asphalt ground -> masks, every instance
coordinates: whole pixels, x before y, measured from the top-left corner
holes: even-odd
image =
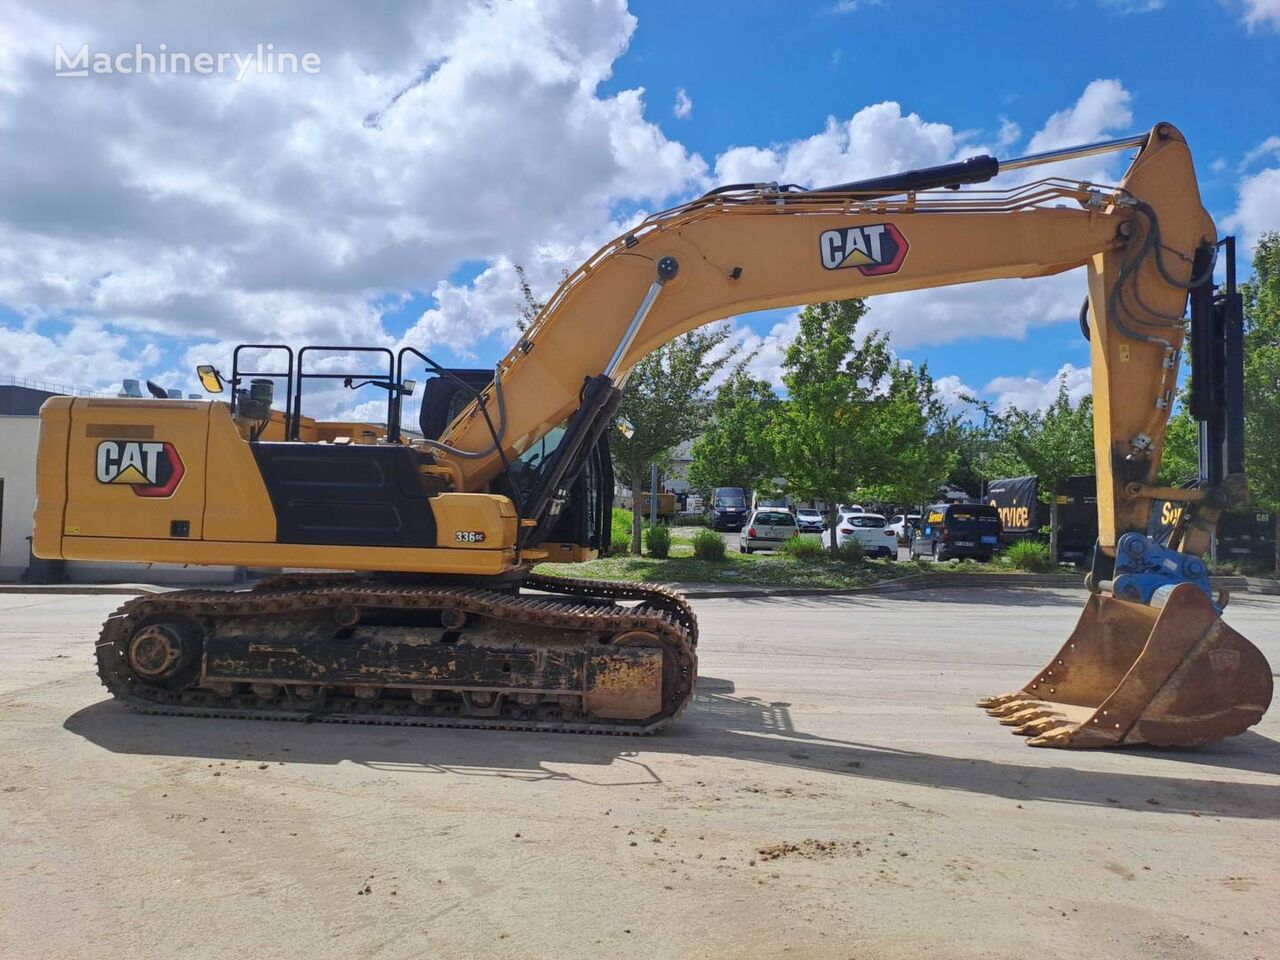
[[[697,600],[702,633],[697,701],[668,732],[650,739],[136,716],[107,699],[92,670],[92,647],[100,622],[122,597],[0,594],[0,956],[25,958],[317,957],[800,958],[1273,958],[1280,955],[1275,893],[1280,886],[1280,713],[1243,735],[1199,750],[1058,751],[1033,750],[971,705],[977,697],[1018,687],[1050,657],[1075,622],[1082,591],[992,588],[819,598]],[[1227,619],[1280,664],[1280,597],[1235,596]]]

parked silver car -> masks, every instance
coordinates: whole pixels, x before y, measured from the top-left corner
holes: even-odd
[[[739,551],[748,554],[760,549],[774,550],[797,534],[796,518],[789,511],[774,509],[758,509],[751,514],[739,537]]]

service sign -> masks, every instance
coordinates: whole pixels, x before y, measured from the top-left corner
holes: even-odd
[[[97,482],[104,484],[130,486],[135,494],[142,497],[168,497],[175,491],[184,473],[184,466],[175,446],[169,442],[108,440],[98,444],[95,461]]]

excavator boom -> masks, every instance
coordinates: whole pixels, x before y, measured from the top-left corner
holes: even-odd
[[[1188,147],[1177,129],[1162,123],[1143,136],[1002,162],[990,157],[813,190],[773,184],[730,185],[651,217],[601,249],[566,279],[490,377],[439,369],[424,399],[421,442],[398,436],[405,356],[427,358],[405,347],[378,383],[392,402],[386,431],[306,421],[301,414],[304,355],[286,347],[290,395],[283,416],[270,410],[269,383],[232,368],[232,404],[54,399],[43,412],[35,552],[49,558],[140,560],[356,570],[364,574],[276,579],[257,591],[134,601],[109,622],[99,646],[100,669],[111,692],[140,708],[190,713],[350,716],[381,712],[419,722],[647,732],[668,724],[692,695],[697,620],[671,591],[532,577],[535,561],[585,559],[606,545],[611,478],[606,438],[630,371],[644,355],[697,326],[750,311],[995,279],[1036,278],[1084,268],[1093,381],[1100,537],[1089,605],[1063,651],[1021,691],[982,702],[1036,745],[1099,746],[1139,742],[1196,743],[1239,732],[1258,719],[1270,701],[1270,671],[1255,648],[1224,625],[1200,558],[1219,513],[1246,495],[1233,455],[1198,490],[1172,545],[1154,544],[1144,534],[1150,502],[1170,492],[1155,485],[1165,430],[1176,390],[1189,292],[1202,327],[1217,240],[1214,224],[1203,208]],[[1059,160],[1128,148],[1137,154],[1119,185],[1031,178],[1005,189],[948,189]]]

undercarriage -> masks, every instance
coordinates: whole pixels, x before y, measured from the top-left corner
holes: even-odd
[[[585,581],[526,575],[522,585],[499,587],[443,585],[356,575],[304,574],[277,577],[240,591],[190,590],[131,599],[106,621],[97,645],[98,674],[113,696],[138,711],[156,714],[648,735],[665,727],[689,704],[696,675],[697,621],[687,603],[673,591],[654,585]]]

